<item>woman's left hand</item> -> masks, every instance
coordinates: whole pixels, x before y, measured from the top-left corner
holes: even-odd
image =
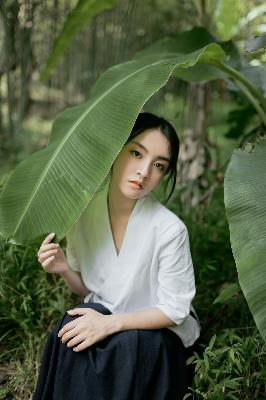
[[[77,352],[83,350],[88,347],[114,333],[118,331],[116,325],[115,320],[115,316],[112,314],[108,315],[104,315],[90,308],[75,308],[66,312],[71,316],[80,315],[80,317],[75,319],[64,326],[58,333],[58,337],[61,337],[62,343],[68,342],[66,347],[71,347],[75,346],[72,350]]]

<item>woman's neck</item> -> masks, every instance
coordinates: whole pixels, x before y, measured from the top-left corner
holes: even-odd
[[[112,217],[116,219],[128,219],[132,212],[136,203],[137,199],[130,199],[124,196],[114,185],[111,179],[109,186],[108,195],[107,197],[109,212]]]

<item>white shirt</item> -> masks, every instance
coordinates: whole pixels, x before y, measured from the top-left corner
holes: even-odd
[[[189,244],[189,240],[186,226],[175,214],[160,203],[152,192],[137,200],[129,219],[121,248],[118,255],[115,247],[111,229],[108,209],[107,198],[110,180],[107,180],[103,190],[97,193],[67,234],[66,256],[70,267],[75,271],[79,271],[84,283],[89,291],[84,300],[85,303],[91,301],[100,303],[114,313],[132,312],[149,307],[157,307],[176,323],[176,326],[167,328],[176,333],[181,339],[185,347],[191,346],[200,335],[200,325],[190,314],[191,310],[196,313],[191,303],[195,295],[195,284],[194,273]]]

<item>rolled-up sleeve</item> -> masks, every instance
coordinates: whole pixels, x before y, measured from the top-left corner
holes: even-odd
[[[156,306],[170,318],[177,325],[181,324],[189,314],[192,301],[196,293],[194,271],[191,255],[187,229],[185,225],[180,226],[177,224],[163,233],[160,239],[160,247],[158,257],[159,268],[158,275],[158,288],[157,292],[158,302]]]
[[[78,258],[76,253],[75,242],[75,226],[73,226],[70,231],[66,234],[66,255],[67,261],[71,269],[76,272],[80,272],[80,267]]]

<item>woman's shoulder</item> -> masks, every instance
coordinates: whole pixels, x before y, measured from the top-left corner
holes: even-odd
[[[154,218],[154,224],[160,233],[161,235],[170,234],[178,234],[182,232],[186,232],[187,228],[185,224],[178,215],[165,206],[158,200],[154,194],[149,195],[149,200],[153,206],[155,211]]]

